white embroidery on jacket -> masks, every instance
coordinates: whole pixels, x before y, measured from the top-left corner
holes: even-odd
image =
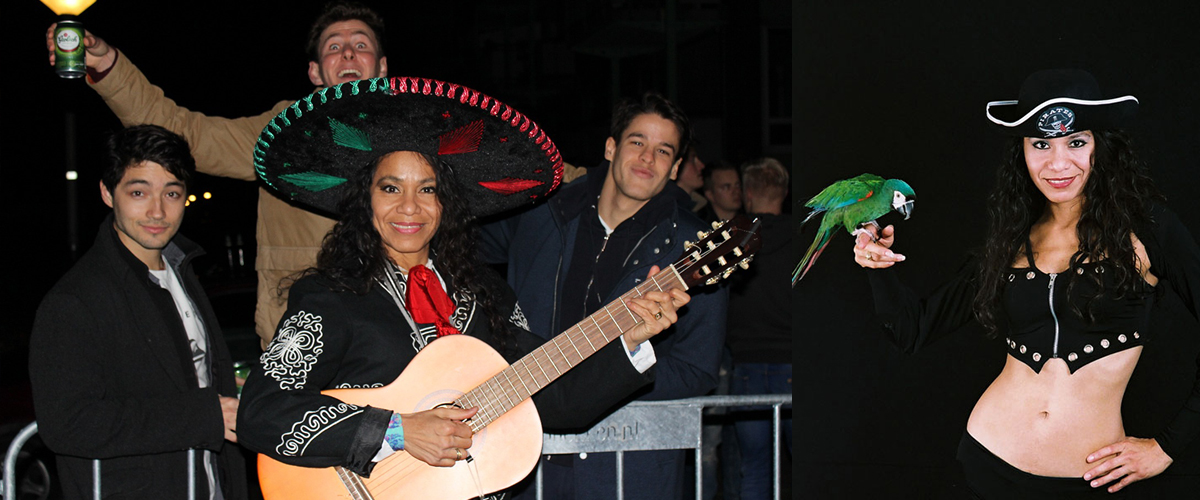
[[[306,382],[307,376],[323,350],[323,336],[322,317],[300,311],[284,322],[274,339],[260,358],[265,373],[275,379],[283,390],[302,389]]]
[[[352,389],[375,388],[381,387],[385,384],[379,383],[363,384],[359,384],[341,383],[333,387],[336,389]]]
[[[530,331],[528,322],[519,304],[514,304],[514,309],[509,321],[515,325],[527,331]]]
[[[322,433],[345,420],[364,411],[355,405],[344,403],[340,403],[333,406],[323,406],[315,410],[306,412],[302,418],[292,426],[291,431],[281,436],[281,443],[277,446],[276,451],[279,455],[290,456],[298,456],[303,454],[310,443]]]

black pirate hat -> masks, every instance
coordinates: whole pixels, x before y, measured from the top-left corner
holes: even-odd
[[[1035,72],[1028,77],[1021,86],[1018,100],[994,101],[988,103],[986,108],[987,118],[1004,133],[1011,136],[1050,138],[1064,136],[1078,131],[1120,128],[1135,114],[1139,101],[1132,95],[1113,98],[1103,98],[1096,80],[1089,72],[1077,69],[1054,69]]]
[[[325,88],[303,98],[272,119],[260,135],[253,153],[257,177],[284,197],[335,215],[349,175],[385,153],[406,150],[437,156],[454,168],[473,215],[481,216],[502,212],[546,195],[561,183],[563,161],[554,143],[532,120],[504,103],[465,86],[425,78],[397,77],[354,81]]]

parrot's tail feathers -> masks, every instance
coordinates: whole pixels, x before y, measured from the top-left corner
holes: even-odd
[[[817,215],[826,211],[822,209],[815,209],[809,213],[801,223],[801,227],[802,227]]]
[[[834,231],[830,231],[818,237],[809,248],[804,256],[801,260],[793,274],[792,286],[794,287],[807,273],[812,267],[831,239]]]

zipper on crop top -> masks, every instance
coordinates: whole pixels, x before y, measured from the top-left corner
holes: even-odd
[[[1054,306],[1054,289],[1056,277],[1058,273],[1050,273],[1048,278],[1050,278],[1048,287],[1049,291],[1049,305],[1051,314],[1054,321],[1055,330],[1052,357],[1058,358],[1058,352],[1060,328],[1059,323]]]

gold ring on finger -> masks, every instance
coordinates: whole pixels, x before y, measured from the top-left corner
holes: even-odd
[[[657,320],[661,319],[663,314],[662,315],[662,311],[660,311],[655,313],[654,318]]]
[[[456,461],[461,461],[462,459],[462,450],[457,448],[455,448],[456,454]]]

